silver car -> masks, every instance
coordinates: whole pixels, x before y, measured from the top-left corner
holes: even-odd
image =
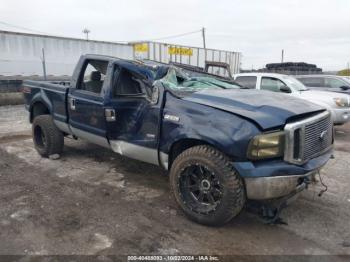
[[[345,94],[332,92],[314,90],[310,90],[295,78],[287,75],[271,73],[243,73],[234,75],[233,77],[236,82],[245,87],[284,93],[298,97],[323,106],[331,112],[334,124],[340,125],[350,121],[350,96]]]
[[[344,77],[332,75],[297,75],[299,76],[294,76],[306,86],[311,89],[327,91],[343,93],[345,93],[350,95],[350,79],[348,79]]]

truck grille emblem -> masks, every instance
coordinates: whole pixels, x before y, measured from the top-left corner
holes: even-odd
[[[319,137],[319,138],[322,142],[325,138],[328,132],[328,130],[324,130],[323,133],[322,131]]]

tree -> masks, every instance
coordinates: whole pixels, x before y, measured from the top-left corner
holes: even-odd
[[[342,76],[350,76],[350,69],[346,69],[339,71],[337,74],[337,75]]]

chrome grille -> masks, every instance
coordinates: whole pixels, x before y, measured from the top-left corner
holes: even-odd
[[[305,126],[304,141],[304,147],[302,159],[306,160],[312,158],[322,152],[329,147],[332,143],[333,136],[332,138],[333,129],[331,120],[330,116],[328,116],[315,123],[309,124]]]
[[[327,111],[312,117],[296,122],[287,124],[285,128],[286,134],[285,161],[296,164],[303,164],[308,160],[318,156],[328,150],[332,146],[333,142],[333,123],[331,119],[330,113]]]

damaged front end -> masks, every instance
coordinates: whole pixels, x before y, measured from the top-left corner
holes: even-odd
[[[328,112],[324,112],[314,116],[289,124],[285,126],[286,137],[283,161],[273,161],[269,163],[249,163],[252,165],[234,163],[235,167],[243,174],[248,174],[244,179],[246,189],[247,197],[256,206],[260,206],[261,215],[266,218],[268,222],[273,222],[279,221],[279,215],[282,209],[299,193],[308,187],[311,181],[315,181],[315,175],[320,174],[320,170],[332,156],[333,150],[333,124]],[[320,197],[327,189],[320,176],[320,181],[326,188],[319,193]]]

